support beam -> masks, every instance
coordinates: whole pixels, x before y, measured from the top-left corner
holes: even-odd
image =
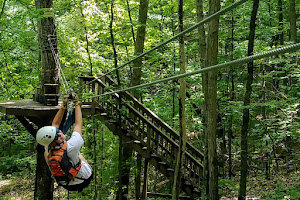
[[[37,131],[33,126],[34,125],[23,116],[16,116],[16,117],[27,130],[35,139]]]

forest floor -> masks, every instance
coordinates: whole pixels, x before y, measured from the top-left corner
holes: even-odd
[[[277,199],[284,200],[300,200],[300,171],[296,171],[289,174],[276,174],[274,177],[273,175],[271,180],[267,180],[262,177],[250,177],[248,180],[248,186],[247,190],[248,194],[247,199],[252,200],[264,199],[269,200]],[[28,176],[24,176],[21,178],[11,177],[8,179],[4,179],[0,177],[0,200],[29,200],[34,198],[34,179]],[[220,184],[220,194],[222,195],[221,200],[233,200],[237,199],[238,187],[238,182],[235,182],[227,180],[223,181],[221,179]],[[54,199],[67,199],[67,192],[63,188],[55,187]],[[85,198],[79,197],[78,199],[87,199]]]

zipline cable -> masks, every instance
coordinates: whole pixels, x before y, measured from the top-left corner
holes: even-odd
[[[290,45],[285,47],[279,48],[265,52],[235,60],[233,61],[227,62],[220,64],[215,65],[204,68],[199,69],[194,71],[185,73],[158,80],[148,83],[146,83],[126,88],[113,91],[104,93],[100,95],[96,95],[85,98],[81,98],[81,100],[84,100],[112,94],[126,91],[130,90],[144,87],[160,83],[185,77],[193,75],[210,71],[226,67],[240,65],[249,62],[267,57],[274,56],[285,53],[292,52],[296,51],[300,49],[300,43],[295,43],[297,44]]]
[[[48,40],[52,53],[53,57],[55,61],[56,66],[59,68],[60,74],[59,74],[61,78],[62,82],[65,92],[65,94],[66,94],[70,93],[70,89],[68,83],[66,79],[63,71],[60,64],[58,56],[55,51],[54,47],[51,40],[51,35],[48,35]]]
[[[51,35],[48,35],[48,40],[56,66],[57,67],[59,68],[59,75],[61,79],[61,81],[65,91],[65,94],[69,94],[72,95],[72,89],[70,89],[66,78],[60,64],[58,55],[55,51],[54,47],[51,40],[52,38],[56,39],[56,36],[52,36],[53,38],[52,37],[51,39]],[[67,112],[64,124],[62,126],[62,130],[63,134],[66,134],[69,128],[71,127],[72,123],[72,118],[74,107],[74,103],[71,98],[68,101],[68,105]],[[69,193],[68,194],[69,196]]]
[[[127,62],[100,76],[99,79],[119,69],[124,67],[129,64],[146,55],[163,46],[178,38],[183,35],[192,31],[201,25],[202,25],[207,22],[208,22],[218,16],[225,14],[226,12],[231,10],[244,3],[248,1],[249,0],[240,0],[230,5],[223,9],[222,9],[215,13],[207,17],[206,18],[190,27],[179,33],[167,40],[149,50],[148,50],[132,59]],[[95,80],[95,79],[85,84],[86,85],[93,83]],[[81,86],[79,89],[84,86]]]

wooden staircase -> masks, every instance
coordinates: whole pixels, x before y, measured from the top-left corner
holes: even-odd
[[[174,176],[176,155],[178,151],[178,144],[179,134],[177,133],[166,123],[129,93],[128,92],[124,92],[117,94],[115,93],[111,95],[97,96],[110,91],[111,87],[117,85],[109,76],[105,76],[100,79],[93,77],[79,77],[79,94],[87,94],[96,96],[83,101],[84,105],[90,104],[96,117],[102,120],[111,131],[116,134],[129,145],[129,147],[136,151],[145,158],[159,171],[172,180]],[[202,172],[203,166],[202,167],[203,154],[189,143],[186,144],[186,152],[183,165],[184,171],[181,172],[181,189],[193,198],[199,197],[201,194],[200,192]]]

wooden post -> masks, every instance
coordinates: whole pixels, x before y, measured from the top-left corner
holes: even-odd
[[[142,195],[141,199],[144,200],[148,199],[147,198],[147,194],[148,178],[148,165],[149,161],[146,157],[144,164],[144,179],[143,186]]]

